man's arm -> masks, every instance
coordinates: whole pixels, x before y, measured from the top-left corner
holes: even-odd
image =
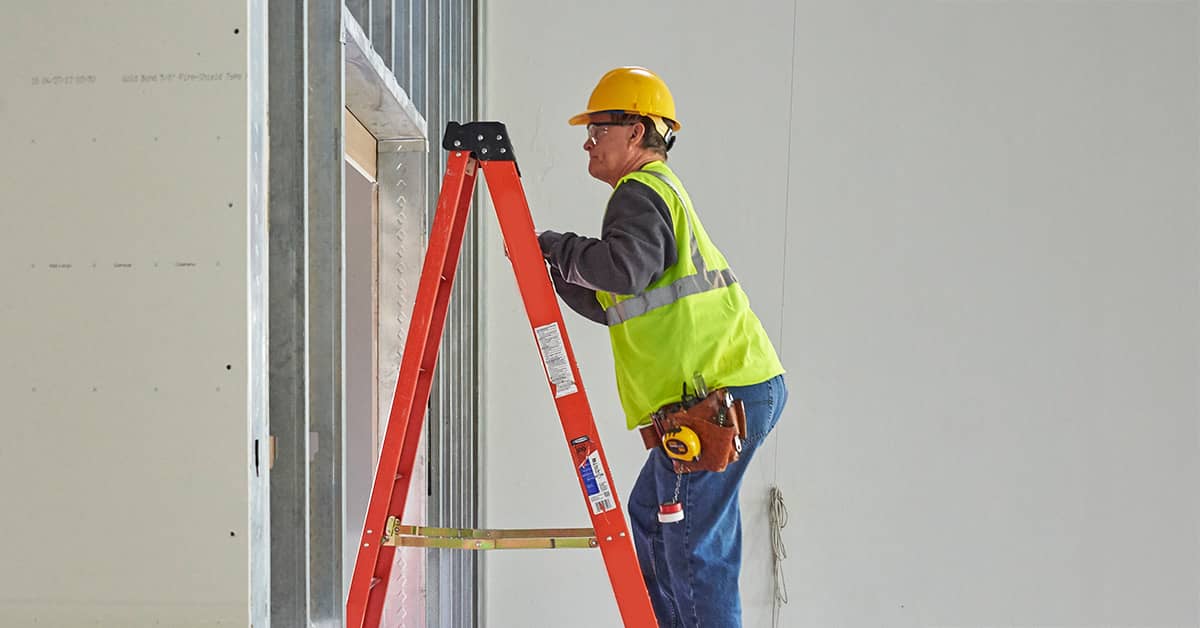
[[[573,310],[588,319],[601,324],[607,325],[607,318],[603,309],[598,301],[594,290],[570,283],[566,281],[556,267],[550,266],[550,273],[555,290],[565,303]]]
[[[626,181],[615,190],[607,206],[600,238],[591,238],[569,233],[546,231],[539,236],[539,242],[546,258],[565,282],[594,291],[599,290],[620,294],[638,294],[659,277],[665,269],[675,263],[677,255],[670,211],[661,197],[646,185],[636,181]]]

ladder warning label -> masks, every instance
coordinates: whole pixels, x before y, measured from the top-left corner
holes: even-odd
[[[593,451],[588,455],[579,468],[581,478],[584,483],[593,514],[597,515],[616,508],[616,506],[608,479],[600,459],[599,451]]]
[[[544,364],[548,379],[554,387],[556,399],[578,392],[557,321],[533,329]]]

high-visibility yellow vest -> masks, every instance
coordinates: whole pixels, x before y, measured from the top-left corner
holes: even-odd
[[[654,282],[638,295],[619,295],[597,290],[597,298],[606,313],[612,346],[618,389],[629,430],[650,422],[649,415],[662,406],[679,401],[685,381],[690,389],[695,374],[702,374],[709,389],[757,384],[785,372],[761,323],[750,308],[749,301],[725,259],[706,234],[681,183],[663,161],[654,161],[620,179],[618,187],[631,179],[645,184],[661,196],[670,210],[678,259]]]

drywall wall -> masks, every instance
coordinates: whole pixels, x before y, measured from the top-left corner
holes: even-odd
[[[1189,2],[713,2],[607,3],[602,7],[545,1],[486,4],[484,117],[508,122],[538,227],[597,234],[608,189],[587,177],[582,130],[564,122],[583,108],[597,77],[613,66],[640,63],[658,71],[672,87],[684,128],[671,158],[715,241],[730,259],[787,366],[792,400],[743,487],[745,626],[771,626],[772,578],[766,500],[769,485],[781,487],[791,516],[784,533],[789,600],[779,626],[1200,626],[1198,394],[1200,375],[1200,185],[1197,6]],[[485,512],[488,526],[573,526],[587,521],[494,222],[489,216],[486,313]],[[600,559],[594,552],[489,554],[485,571],[485,625],[608,627],[619,623]],[[622,427],[605,330],[569,314],[567,322],[617,482],[626,496],[645,453]]]
[[[264,318],[250,306],[262,302],[261,268],[251,268],[251,234],[262,237],[261,212],[265,179],[250,180],[249,170],[263,173],[263,129],[250,121],[251,112],[265,119],[262,97],[251,99],[250,69],[265,81],[263,3],[227,0],[203,3],[24,3],[11,7],[0,29],[0,138],[0,173],[0,327],[4,340],[0,370],[3,436],[0,440],[0,557],[0,625],[200,626],[245,625],[251,622],[251,551],[266,549],[264,519],[251,517],[254,503],[265,511],[266,443],[256,472],[252,435],[263,436],[265,398],[248,383],[263,383]],[[265,620],[267,598],[262,595],[254,616]],[[249,18],[257,20],[252,43]]]

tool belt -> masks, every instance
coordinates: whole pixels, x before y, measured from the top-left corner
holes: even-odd
[[[727,389],[722,388],[713,391],[701,399],[688,403],[676,403],[665,406],[651,415],[652,423],[639,429],[647,449],[664,447],[664,436],[680,428],[688,428],[700,438],[699,457],[691,460],[682,460],[668,454],[674,464],[676,473],[689,473],[695,471],[707,471],[720,472],[739,457],[746,428],[744,407],[741,401],[734,399]]]

